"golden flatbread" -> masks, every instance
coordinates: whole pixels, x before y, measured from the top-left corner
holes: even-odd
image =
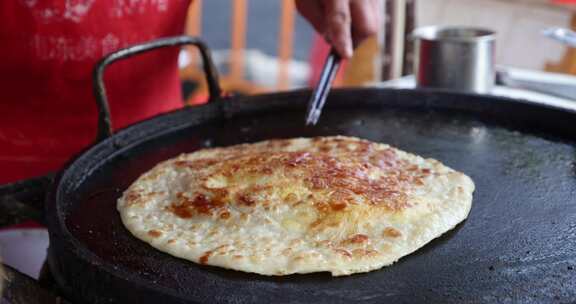
[[[221,148],[205,149],[162,162],[136,180],[124,193],[117,206],[126,227],[134,236],[171,255],[199,263],[266,275],[284,275],[296,273],[329,272],[336,276],[374,270],[393,263],[451,229],[466,218],[471,207],[474,184],[470,178],[431,159],[425,159],[382,144],[351,137],[328,137],[273,140]]]

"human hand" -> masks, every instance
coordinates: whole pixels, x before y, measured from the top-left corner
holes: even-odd
[[[310,22],[317,32],[324,36],[327,41],[334,47],[341,57],[346,58],[350,58],[353,53],[353,47],[357,45],[370,36],[376,34],[379,24],[379,7],[378,2],[383,0],[296,0],[296,6],[301,15],[303,16]]]

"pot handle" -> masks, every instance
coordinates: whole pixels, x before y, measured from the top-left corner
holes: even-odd
[[[20,181],[10,184],[0,185],[0,227],[8,226],[21,223],[26,221],[31,220],[43,223],[44,219],[43,215],[45,198],[46,193],[53,180],[54,174],[48,174],[48,175]]]
[[[174,46],[189,45],[195,45],[199,50],[202,58],[204,71],[208,85],[209,93],[209,97],[208,102],[212,102],[218,99],[221,95],[221,90],[218,80],[218,74],[213,62],[210,52],[205,43],[196,37],[186,36],[177,36],[159,39],[121,49],[109,54],[98,62],[93,72],[93,88],[97,103],[98,113],[98,128],[96,142],[99,142],[109,137],[113,134],[112,124],[108,101],[103,76],[105,68],[113,62],[155,49]]]

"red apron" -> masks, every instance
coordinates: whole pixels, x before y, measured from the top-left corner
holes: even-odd
[[[164,36],[178,35],[183,32],[189,0],[98,0],[2,0],[0,7],[0,184],[44,174],[58,169],[69,159],[94,140],[96,132],[96,108],[92,88],[91,72],[97,60],[110,52],[122,47]],[[177,66],[178,49],[173,48],[153,52],[113,64],[105,74],[114,126],[117,129],[154,115],[182,107]]]

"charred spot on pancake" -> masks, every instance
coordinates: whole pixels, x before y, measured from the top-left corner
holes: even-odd
[[[334,249],[335,252],[339,253],[339,254],[348,258],[352,258],[352,255],[348,250],[339,248],[338,249]]]
[[[291,204],[299,202],[298,201],[298,196],[294,193],[289,193],[284,197],[284,201],[288,202],[286,203],[291,203]]]
[[[177,201],[171,204],[169,210],[179,217],[184,219],[190,218],[195,214],[211,215],[214,209],[218,209],[224,206],[224,202],[222,200],[209,198],[204,194],[200,193],[196,193],[192,198],[187,197],[182,193],[177,193]]]
[[[153,230],[149,230],[147,234],[152,237],[156,238],[161,236],[163,234],[160,231],[152,229]]]
[[[334,202],[336,203],[331,203],[330,206],[331,207],[333,211],[340,211],[345,209],[347,205],[345,202]]]
[[[256,202],[256,201],[250,194],[246,193],[239,193],[237,196],[238,201],[242,204],[248,206],[253,206]]]
[[[126,201],[128,205],[133,205],[141,203],[142,198],[143,198],[140,192],[136,190],[129,190],[124,194],[125,200]]]
[[[362,258],[367,257],[374,257],[378,255],[380,253],[377,251],[372,249],[368,249],[359,248],[352,250],[352,255],[356,257]]]
[[[211,159],[184,160],[178,160],[174,162],[174,166],[178,168],[183,168],[196,170],[211,166],[219,162],[218,161],[217,159],[209,158]]]
[[[207,264],[208,261],[210,257],[213,253],[213,251],[206,251],[199,259],[200,264]]]
[[[383,232],[384,236],[389,237],[396,238],[401,236],[402,235],[401,232],[396,229],[392,227],[386,227]]]
[[[362,234],[358,234],[354,235],[346,240],[346,242],[355,244],[359,244],[367,242],[369,239],[370,238],[366,235]]]

